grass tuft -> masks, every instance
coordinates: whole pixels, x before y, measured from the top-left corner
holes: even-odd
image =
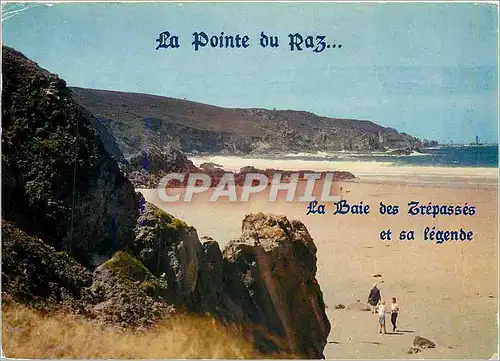
[[[122,251],[119,251],[114,254],[112,258],[100,266],[100,268],[112,270],[116,274],[134,281],[138,280],[142,281],[149,278],[153,277],[150,271],[138,260],[127,253]]]
[[[63,314],[55,314],[45,315],[23,305],[4,302],[2,306],[3,320],[2,325],[3,351],[8,358],[98,358],[103,359],[114,358],[141,359],[174,358],[218,358],[233,359],[256,358],[268,358],[272,355],[259,354],[250,342],[220,324],[210,316],[177,315],[162,322],[152,329],[144,331],[130,330],[132,329],[121,330],[111,327],[105,327],[73,315]]]

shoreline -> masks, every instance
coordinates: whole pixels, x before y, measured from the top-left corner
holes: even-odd
[[[290,158],[286,159],[228,156],[202,156],[188,158],[197,166],[205,162],[211,162],[221,165],[224,170],[238,172],[242,167],[251,166],[260,169],[278,169],[284,171],[293,171],[306,170],[319,172],[344,171],[352,173],[357,178],[346,182],[366,183],[403,184],[415,186],[451,187],[474,186],[498,189],[498,167],[451,167],[404,165],[395,165],[389,162],[385,163],[374,161],[338,161],[311,159],[307,160]]]
[[[405,165],[397,165],[391,162],[365,161],[323,160],[311,158],[312,159],[282,158],[231,156],[225,156],[215,155],[213,156],[192,156],[188,158],[196,165],[206,162],[216,163],[222,165],[224,169],[229,170],[233,169],[238,170],[242,167],[247,166],[253,166],[260,169],[272,168],[284,170],[293,170],[306,169],[314,171],[349,171],[353,170],[364,171],[370,170],[374,173],[379,170],[389,171],[392,170],[395,175],[408,170],[414,170],[414,173],[424,174],[430,171],[437,171],[441,174],[466,174],[472,176],[485,176],[497,177],[499,167],[465,167]],[[280,164],[282,167],[275,167],[275,164]]]

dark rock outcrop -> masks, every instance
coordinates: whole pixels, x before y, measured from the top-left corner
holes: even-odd
[[[2,292],[8,294],[15,301],[45,308],[50,307],[55,304],[69,302],[73,307],[76,300],[80,300],[83,296],[83,290],[92,283],[92,273],[72,259],[64,252],[56,252],[54,248],[46,244],[40,239],[30,236],[7,221],[2,220]]]
[[[324,179],[328,176],[331,176],[333,181],[343,181],[357,178],[351,172],[344,171],[321,172],[306,170],[296,170],[292,171],[275,169],[269,168],[264,170],[258,169],[252,166],[241,167],[240,172],[235,174],[235,183],[239,185],[244,185],[245,178],[247,174],[252,173],[263,174],[267,177],[268,181],[268,185],[271,185],[273,180],[274,175],[278,173],[281,174],[281,179],[284,180],[289,181],[293,174],[298,174],[298,181],[306,181],[305,174],[315,174],[319,175],[319,179]]]
[[[150,188],[156,187],[162,177],[169,173],[194,173],[201,172],[182,152],[168,145],[163,148],[153,147],[148,147],[147,151],[143,151],[131,157],[122,164],[122,168],[126,174],[128,179],[137,187]]]
[[[425,338],[424,338],[417,335],[414,338],[413,345],[408,349],[407,354],[415,354],[420,352],[424,349],[433,348],[435,348],[435,344],[431,341]]]
[[[223,166],[219,164],[211,162],[205,162],[201,164],[200,165],[200,169],[207,169],[222,168]]]
[[[331,176],[333,181],[344,181],[357,178],[352,173],[344,171],[323,172],[319,172],[304,170],[290,171],[286,171],[275,169],[267,169],[263,170],[248,166],[241,168],[239,172],[235,173],[204,163],[198,169],[188,161],[183,167],[166,165],[165,168],[155,171],[148,171],[142,166],[136,165],[133,167],[129,165],[124,167],[127,171],[127,176],[134,185],[139,188],[156,188],[162,177],[171,172],[180,173],[184,175],[183,181],[171,180],[167,185],[168,188],[187,187],[190,172],[191,173],[202,173],[210,176],[210,187],[217,187],[224,176],[232,176],[235,186],[244,186],[247,174],[251,173],[262,174],[266,176],[268,185],[271,185],[275,174],[280,173],[282,181],[288,182],[293,174],[298,174],[298,181],[306,181],[305,174],[318,174],[321,180]]]
[[[152,173],[155,173],[160,171],[177,172],[181,173],[184,172],[193,172],[198,171],[198,168],[180,151],[168,145],[160,149],[159,147],[149,146],[146,151],[141,152],[128,159],[128,166],[131,170],[144,169]]]
[[[413,346],[418,347],[422,349],[433,348],[435,348],[435,343],[425,338],[416,335],[413,342]]]
[[[132,185],[120,171],[117,164],[106,151],[88,113],[73,101],[64,81],[40,67],[17,51],[3,46],[2,63],[3,84],[2,99],[2,218],[9,220],[31,235],[39,237],[59,250],[64,250],[82,262],[87,262],[90,255],[97,253],[108,254],[131,243],[134,237],[133,230],[137,216],[137,199]]]

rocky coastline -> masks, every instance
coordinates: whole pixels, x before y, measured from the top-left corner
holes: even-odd
[[[26,305],[44,312],[68,312],[100,324],[121,328],[147,328],[176,314],[211,315],[222,324],[238,326],[258,351],[266,354],[285,353],[303,358],[322,359],[330,328],[320,287],[316,279],[316,246],[304,224],[281,216],[259,213],[247,215],[243,221],[241,235],[222,250],[215,240],[200,240],[195,228],[148,203],[139,213],[139,195],[103,142],[92,113],[74,102],[64,81],[36,64],[14,49],[3,47],[2,138],[2,300]],[[173,172],[182,155],[172,151],[167,168]],[[149,153],[150,168],[156,163]],[[187,163],[189,171],[199,171]]]

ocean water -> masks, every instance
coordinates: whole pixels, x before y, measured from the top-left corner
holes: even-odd
[[[393,155],[388,152],[378,152],[366,153],[344,152],[308,154],[304,153],[287,155],[287,157],[296,159],[326,161],[362,161],[386,163],[390,163],[394,166],[425,166],[458,167],[473,167],[498,168],[498,145],[484,146],[469,145],[471,146],[441,146],[422,149],[422,153],[414,152],[409,155]]]

